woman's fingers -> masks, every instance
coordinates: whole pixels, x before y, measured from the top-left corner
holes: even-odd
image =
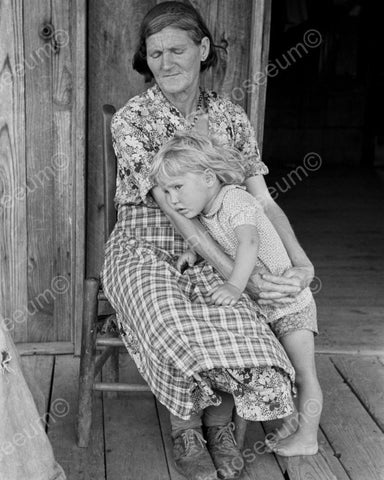
[[[295,286],[297,291],[298,288],[300,291],[300,279],[296,277],[278,276],[266,273],[262,275],[263,280],[273,284],[288,286]]]

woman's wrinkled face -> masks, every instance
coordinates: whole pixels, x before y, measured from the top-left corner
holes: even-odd
[[[196,45],[187,32],[183,30],[171,27],[167,27],[159,32],[148,37],[146,41],[147,57],[147,63],[157,83],[165,95],[176,95],[181,93],[195,92],[199,83],[200,65],[202,60],[206,59],[209,52],[209,39],[205,36],[199,45]]]

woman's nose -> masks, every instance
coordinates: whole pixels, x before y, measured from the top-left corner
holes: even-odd
[[[164,52],[162,56],[162,68],[166,70],[167,69],[169,69],[172,65],[172,53],[170,52]]]

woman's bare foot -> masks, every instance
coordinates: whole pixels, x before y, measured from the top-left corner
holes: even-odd
[[[275,441],[272,439],[266,439],[265,442],[268,448],[275,453],[281,456],[289,457],[293,456],[308,455],[315,455],[318,451],[318,446],[317,439],[313,437],[308,435],[304,435],[299,431],[285,438]]]

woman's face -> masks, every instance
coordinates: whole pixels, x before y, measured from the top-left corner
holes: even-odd
[[[187,93],[195,94],[199,83],[200,63],[208,56],[209,50],[209,39],[206,37],[203,38],[200,45],[196,45],[187,32],[183,30],[171,27],[167,27],[159,32],[148,37],[146,41],[147,55],[147,63],[157,83],[165,95],[177,95],[183,93]]]

